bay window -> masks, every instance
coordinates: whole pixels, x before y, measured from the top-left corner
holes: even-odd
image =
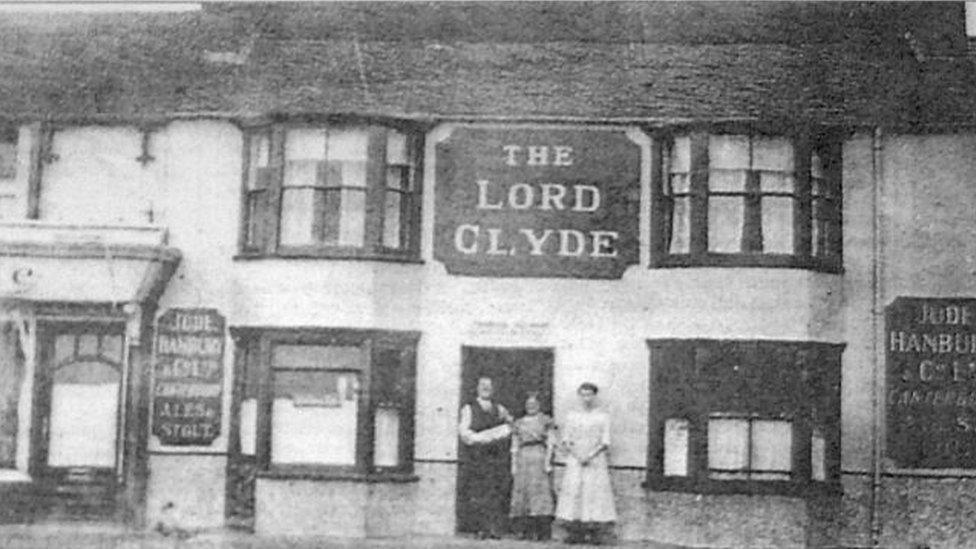
[[[656,142],[655,154],[659,168],[652,179],[653,227],[652,262],[655,267],[682,266],[759,266],[808,268],[831,271],[839,270],[841,263],[840,140],[831,132],[811,137],[805,134],[784,136],[749,133],[711,133],[691,131],[662,135]]]
[[[360,126],[296,126],[273,125],[249,130],[246,134],[247,168],[245,172],[241,247],[243,255],[316,256],[405,259],[416,258],[419,238],[419,200],[418,170],[420,142],[418,135],[405,129],[374,125]]]
[[[241,358],[235,393],[235,420],[238,425],[232,446],[246,460],[252,460],[259,474],[282,475],[370,475],[378,473],[409,473],[412,469],[412,452],[414,405],[415,352],[418,335],[414,333],[347,329],[300,330],[236,328],[234,332]]]
[[[653,340],[649,341],[651,365],[650,420],[647,484],[651,489],[712,493],[801,493],[812,490],[836,490],[839,482],[840,376],[840,345],[773,341]]]

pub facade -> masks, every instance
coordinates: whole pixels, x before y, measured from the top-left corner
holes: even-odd
[[[961,546],[968,542],[976,483],[976,283],[973,278],[976,132],[970,113],[973,79],[960,4],[756,4],[726,5],[606,4],[399,6],[341,3],[289,11],[267,6],[207,6],[200,12],[151,15],[152,39],[140,17],[79,16],[11,23],[37,55],[9,62],[0,163],[0,520],[16,523],[84,518],[161,529],[249,528],[264,535],[322,534],[349,537],[464,535],[471,514],[457,490],[458,409],[473,398],[478,376],[492,376],[499,401],[518,416],[530,391],[559,422],[576,404],[575,387],[592,381],[612,419],[611,459],[620,538],[706,546]],[[831,22],[800,40],[786,21]],[[696,9],[713,10],[713,22],[682,35]],[[401,30],[418,12],[439,24]],[[571,23],[582,11],[602,24]],[[87,48],[77,41],[85,29],[96,41]]]

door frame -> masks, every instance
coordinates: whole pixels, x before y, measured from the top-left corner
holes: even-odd
[[[71,492],[72,487],[102,485],[109,489],[112,503],[111,516],[118,517],[123,507],[122,495],[126,488],[125,475],[127,460],[127,432],[130,426],[127,420],[130,399],[129,366],[130,362],[129,345],[125,321],[120,319],[89,319],[74,321],[51,319],[38,319],[31,426],[31,444],[29,472],[35,486],[47,496],[57,497],[59,493]],[[119,364],[113,365],[119,371],[119,383],[116,421],[114,459],[111,468],[94,468],[97,477],[90,483],[66,483],[61,480],[72,467],[50,467],[47,463],[50,445],[49,436],[50,417],[52,406],[53,374],[59,368],[67,364],[54,364],[55,341],[59,335],[68,334],[92,334],[121,336]],[[97,360],[107,364],[111,361]],[[76,354],[73,358],[83,358]]]
[[[511,354],[522,352],[546,353],[548,357],[546,365],[542,366],[542,381],[548,385],[543,388],[539,397],[543,411],[552,415],[554,398],[554,377],[556,362],[556,346],[501,346],[479,345],[462,345],[459,367],[459,411],[473,396],[477,380],[483,373],[469,371],[472,354],[481,351],[488,353]],[[458,464],[455,476],[455,533],[462,533],[468,530],[462,530],[465,521],[461,517],[463,506],[460,458],[462,451],[460,439],[456,437]],[[499,388],[496,375],[489,374],[493,379],[496,401],[504,406],[515,417],[519,417],[523,414],[522,406],[525,396],[524,392],[518,392],[518,398],[504,398],[508,403],[497,397]]]

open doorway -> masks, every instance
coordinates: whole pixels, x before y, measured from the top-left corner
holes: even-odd
[[[543,412],[552,414],[552,388],[554,353],[551,348],[493,348],[464,346],[462,350],[461,387],[460,401],[462,406],[474,400],[478,378],[485,376],[490,377],[493,382],[495,401],[505,407],[513,416],[518,417],[524,414],[524,401],[529,392],[536,392]],[[472,478],[478,474],[477,469],[459,462],[456,501],[456,524],[458,533],[473,533],[476,529],[475,517],[482,511],[473,503],[471,495]],[[506,494],[511,478],[497,480],[506,484]],[[459,449],[459,456],[463,456],[465,449],[462,445]]]

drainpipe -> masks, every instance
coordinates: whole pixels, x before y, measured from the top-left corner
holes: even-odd
[[[883,462],[881,423],[884,401],[882,397],[885,383],[880,379],[884,351],[881,318],[883,313],[882,264],[883,255],[882,236],[883,227],[880,219],[884,185],[882,155],[884,149],[882,128],[876,127],[873,132],[872,141],[872,264],[871,286],[872,290],[871,319],[873,349],[872,372],[872,478],[870,497],[870,547],[879,547],[882,529],[881,512],[881,497]]]

